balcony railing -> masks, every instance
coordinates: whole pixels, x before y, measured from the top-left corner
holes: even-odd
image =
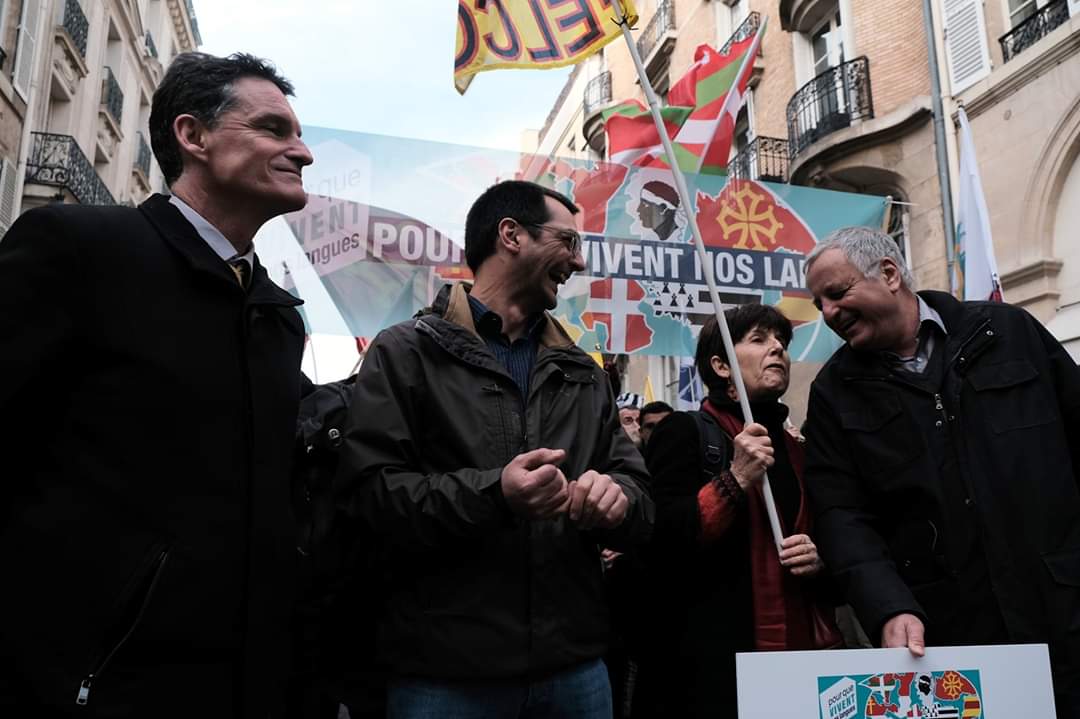
[[[73,41],[81,56],[85,59],[86,55],[89,24],[85,14],[77,0],[65,0],[61,25]]]
[[[110,67],[104,66],[105,74],[103,82],[101,103],[116,122],[118,125],[121,121],[123,102],[123,94],[117,81]]]
[[[589,81],[584,90],[584,99],[583,103],[585,116],[589,116],[595,111],[612,101],[612,94],[611,75],[610,71],[604,71]]]
[[[145,33],[145,47],[150,56],[156,59],[158,58],[158,52],[151,33],[148,29]]]
[[[752,11],[748,15],[727,41],[719,50],[720,55],[727,55],[730,51],[733,44],[740,42],[752,36],[760,28],[760,14],[756,11]]]
[[[95,205],[112,205],[117,203],[73,137],[67,135],[33,132],[31,150],[27,161],[26,182],[65,188],[82,204]]]
[[[1068,21],[1069,17],[1068,0],[1052,0],[1050,2],[999,39],[1002,51],[1004,62],[1008,62],[1017,55],[1033,45],[1056,28]]]
[[[655,13],[637,42],[638,51],[642,59],[647,62],[650,55],[657,46],[666,33],[676,30],[675,17],[675,9],[673,0],[660,0]]]
[[[874,118],[869,65],[867,57],[860,57],[826,70],[798,90],[792,97],[787,106],[786,114],[792,158],[813,143],[831,133],[849,126],[853,121]]]
[[[136,167],[142,171],[144,177],[150,178],[151,156],[151,150],[141,131],[136,131],[137,144]]]
[[[734,157],[729,165],[729,174],[732,178],[757,180],[782,183],[787,181],[787,170],[790,152],[788,139],[758,136],[745,148]]]

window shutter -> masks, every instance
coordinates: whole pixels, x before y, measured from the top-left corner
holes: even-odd
[[[22,7],[21,20],[18,27],[16,52],[13,77],[13,85],[23,99],[28,101],[32,77],[36,43],[35,33],[38,29],[38,21],[41,5],[40,0],[23,0]]]
[[[17,184],[17,167],[5,157],[0,165],[0,234],[5,233],[13,221]]]
[[[951,91],[954,96],[988,75],[991,69],[982,4],[982,0],[944,0],[945,21],[945,42],[949,71]]]

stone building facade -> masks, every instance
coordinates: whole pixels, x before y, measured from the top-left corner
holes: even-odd
[[[1026,307],[1054,333],[1080,362],[1080,199],[1080,0],[953,0],[935,6],[936,39],[944,64],[942,75],[946,112],[951,118],[962,104],[969,120],[989,212],[996,257],[1006,301]],[[954,123],[948,121],[950,158],[954,169],[958,162]]]
[[[9,103],[18,109],[18,131],[0,128],[0,151],[8,161],[8,138],[16,139],[10,161],[18,167],[12,187],[13,215],[48,202],[79,202],[89,204],[137,204],[165,184],[150,150],[148,127],[151,97],[169,61],[178,53],[195,49],[201,41],[191,0],[21,0],[14,36],[10,28],[0,27],[4,50],[12,38],[16,61],[0,79],[0,95],[8,101],[7,80],[12,84]],[[8,185],[4,185],[0,197],[7,197]],[[10,23],[13,6],[6,19]]]

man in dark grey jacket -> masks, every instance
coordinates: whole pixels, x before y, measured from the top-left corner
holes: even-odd
[[[828,324],[847,341],[825,365],[812,385],[808,414],[806,482],[817,512],[817,534],[822,554],[871,637],[887,647],[906,646],[920,656],[925,646],[1041,642],[1049,643],[1060,717],[1077,716],[1080,711],[1080,390],[1080,370],[1058,342],[1026,311],[999,303],[958,301],[944,292],[916,292],[894,240],[875,229],[846,228],[825,239],[808,257],[807,283]]]
[[[619,426],[614,400],[605,374],[544,310],[555,307],[558,285],[585,266],[573,217],[578,210],[565,196],[531,183],[510,180],[489,188],[470,209],[466,225],[466,257],[476,284],[443,287],[431,311],[384,331],[375,340],[359,373],[337,486],[349,514],[362,520],[378,537],[384,609],[379,617],[379,656],[391,672],[389,707],[393,717],[488,716],[550,716],[611,717],[610,689],[602,662],[608,634],[598,545],[618,549],[643,543],[651,532],[653,508],[644,488],[646,473],[642,460]]]

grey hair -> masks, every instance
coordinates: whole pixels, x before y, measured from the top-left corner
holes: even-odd
[[[814,261],[823,253],[834,248],[840,249],[848,261],[866,277],[873,278],[879,275],[881,261],[887,258],[893,261],[898,268],[903,285],[913,292],[916,288],[914,278],[910,271],[897,243],[890,235],[876,228],[861,226],[839,228],[826,236],[806,257],[805,269],[807,273]]]

